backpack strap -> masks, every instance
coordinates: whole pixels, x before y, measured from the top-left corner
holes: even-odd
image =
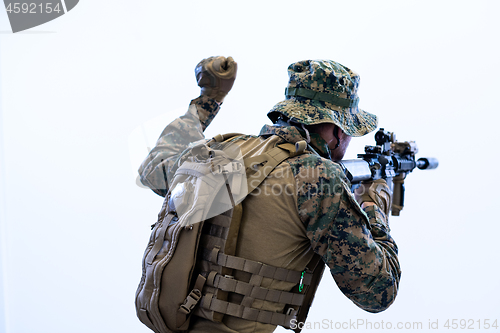
[[[209,309],[213,311],[244,319],[251,321],[254,321],[266,324],[279,325],[289,329],[290,326],[290,322],[296,318],[296,311],[289,311],[284,314],[270,311],[260,310],[229,302],[219,300],[212,295],[214,294],[208,294],[204,296],[203,295],[201,303],[202,307]]]
[[[250,193],[260,185],[278,165],[287,159],[304,153],[307,143],[304,141],[300,141],[295,144],[287,143],[281,144],[260,155],[244,159],[247,175],[248,193]]]
[[[273,266],[248,259],[225,254],[219,252],[219,249],[214,248],[211,253],[211,261],[216,265],[246,272],[255,276],[288,282],[297,283],[302,280],[303,285],[309,285],[313,275],[309,273],[302,274],[302,272]]]
[[[176,321],[178,330],[187,330],[189,326],[189,322],[188,319],[192,311],[200,301],[202,297],[202,291],[206,281],[206,278],[199,274],[198,276],[193,289],[187,296],[183,303],[180,306],[177,311]]]
[[[304,300],[304,294],[290,292],[264,288],[253,284],[234,279],[232,276],[223,276],[214,272],[216,274],[210,275],[207,280],[207,284],[214,287],[224,290],[224,291],[236,293],[256,299],[273,302],[301,306]]]
[[[210,142],[213,140],[213,141],[218,142],[222,142],[227,140],[233,137],[240,136],[244,136],[244,134],[238,133],[228,133],[226,134],[219,134],[213,137],[211,141]]]

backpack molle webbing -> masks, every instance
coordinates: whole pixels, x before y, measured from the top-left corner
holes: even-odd
[[[205,292],[200,303],[201,308],[253,321],[257,321],[266,324],[279,325],[289,329],[292,318],[296,320],[299,307],[303,305],[306,298],[306,293],[289,291],[284,291],[264,288],[260,286],[263,278],[268,278],[281,281],[297,283],[306,291],[313,280],[312,270],[308,269],[303,272],[285,269],[242,258],[220,253],[218,248],[214,248],[211,255],[210,261],[217,266],[244,271],[252,274],[249,282],[238,281],[232,276],[224,276],[214,271],[209,273],[205,284],[222,291],[235,293],[245,296],[240,305],[218,299],[214,294]],[[278,313],[250,308],[254,299],[258,299],[277,303],[286,304],[285,313]]]

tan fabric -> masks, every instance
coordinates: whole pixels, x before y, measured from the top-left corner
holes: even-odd
[[[242,206],[242,218],[236,252],[236,256],[262,262],[266,264],[298,271],[303,270],[312,257],[313,253],[305,228],[298,215],[297,208],[297,190],[292,172],[288,163],[281,163],[259,187],[246,198]],[[214,323],[198,317],[193,317],[190,332],[271,332],[275,330],[275,325],[268,325],[228,316],[224,316],[222,323]],[[272,138],[262,146],[254,147],[258,143],[264,142],[259,138],[246,140],[241,148],[244,155],[257,155],[277,142],[278,138]],[[261,285],[264,288],[288,291],[293,287],[294,283],[283,282],[264,278]],[[256,309],[279,312],[284,309],[279,304],[261,300],[254,300],[251,306]],[[235,275],[235,279],[249,282],[250,274],[238,270]],[[239,302],[242,297],[236,294],[231,294],[229,300]],[[276,195],[279,191],[283,191],[282,195]]]

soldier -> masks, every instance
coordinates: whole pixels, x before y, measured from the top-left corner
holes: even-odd
[[[307,60],[294,63],[288,67],[289,80],[285,100],[276,104],[268,114],[274,125],[264,125],[258,136],[241,135],[231,140],[239,145],[244,157],[253,156],[284,143],[308,142],[304,153],[293,156],[280,163],[260,185],[242,203],[239,230],[234,256],[252,263],[261,263],[285,272],[302,272],[317,256],[327,265],[340,290],[360,308],[369,312],[380,312],[389,307],[396,297],[401,272],[397,256],[397,247],[389,232],[388,214],[390,210],[391,192],[384,179],[364,184],[364,190],[352,194],[349,181],[336,161],[342,159],[352,137],[362,136],[377,128],[377,117],[358,108],[358,96],[359,76],[349,68],[330,60]],[[289,322],[298,307],[287,308],[280,300],[293,298],[299,282],[252,275],[248,271],[234,270],[233,274],[220,277],[216,286],[213,281],[210,294],[204,289],[204,300],[192,317],[189,332],[271,332],[279,325],[294,329],[305,319],[310,300],[301,300],[306,314]],[[231,89],[236,76],[237,65],[231,57],[211,57],[200,62],[196,68],[196,76],[202,95],[192,101],[189,111],[166,127],[156,145],[140,168],[141,182],[163,197],[168,193],[168,184],[175,171],[179,154],[192,142],[203,139],[203,132],[217,114],[224,98]],[[267,297],[224,288],[222,282],[232,282],[236,285],[249,285],[267,292]],[[211,294],[221,290],[225,290],[223,302]],[[314,291],[320,279],[312,277],[310,290]]]

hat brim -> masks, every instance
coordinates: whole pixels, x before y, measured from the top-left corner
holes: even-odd
[[[285,100],[278,103],[272,108],[268,114],[269,118],[273,121],[278,117],[277,113],[285,114],[290,119],[297,121],[306,125],[310,125],[324,123],[333,123],[341,128],[347,135],[357,137],[367,134],[377,128],[378,122],[377,116],[357,108],[352,108],[342,107],[326,102],[299,97],[290,97]]]

